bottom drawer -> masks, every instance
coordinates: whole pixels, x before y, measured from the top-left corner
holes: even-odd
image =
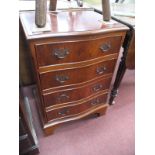
[[[103,94],[90,100],[77,105],[69,105],[65,107],[53,110],[47,112],[47,117],[48,121],[54,120],[55,119],[67,117],[78,114],[87,110],[96,106],[98,106],[102,104],[105,104],[107,99],[107,95],[109,94],[105,93],[107,94]]]

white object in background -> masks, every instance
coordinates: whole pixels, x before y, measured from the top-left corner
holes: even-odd
[[[113,16],[117,15],[120,16],[135,17],[135,5],[133,4],[119,3],[112,3],[111,6],[111,11]]]

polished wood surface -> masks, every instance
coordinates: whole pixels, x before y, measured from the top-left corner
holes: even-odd
[[[77,101],[81,99],[85,98],[91,95],[93,95],[104,90],[110,89],[109,88],[112,77],[108,77],[110,78],[101,78],[101,79],[97,81],[95,80],[92,82],[88,84],[78,87],[73,87],[70,89],[65,89],[67,88],[61,89],[62,90],[56,92],[50,91],[52,92],[48,93],[43,94],[45,105],[47,107],[59,104],[64,104],[69,103],[67,104],[72,104]]]
[[[111,60],[103,62],[96,64],[91,65],[86,67],[73,69],[68,69],[70,70],[64,69],[60,71],[56,71],[45,73],[40,75],[41,88],[44,89],[48,89],[52,87],[61,87],[67,85],[75,84],[76,83],[80,83],[91,80],[91,79],[103,76],[106,74],[111,73],[113,73],[114,68],[116,63],[116,59],[112,59],[114,60]]]
[[[53,134],[56,128],[60,126],[60,125],[65,123],[67,122],[74,121],[85,118],[88,118],[92,116],[99,117],[106,114],[107,108],[108,108],[108,104],[102,104],[102,107],[101,105],[99,106],[94,107],[96,108],[90,109],[88,110],[80,113],[71,117],[66,118],[68,119],[64,118],[61,118],[58,120],[48,122],[44,127],[44,132],[46,136]]]
[[[52,120],[61,118],[72,117],[70,116],[75,115],[80,114],[80,113],[90,109],[91,108],[93,108],[102,104],[105,104],[107,99],[107,94],[103,94],[97,97],[92,99],[85,102],[80,103],[76,105],[72,105],[66,106],[62,108],[54,110],[47,111],[47,117],[49,121]]]
[[[53,134],[55,129],[60,126],[60,125],[65,123],[68,122],[77,120],[91,116],[91,115],[96,116],[101,116],[105,114],[107,110],[108,106],[108,104],[102,104],[99,106],[95,106],[95,107],[88,110],[80,113],[76,115],[72,116],[74,117],[65,118],[57,119],[59,120],[55,119],[54,121],[52,120],[48,122],[44,123],[41,116],[42,116],[41,111],[37,111],[40,113],[40,118],[43,126],[42,127],[44,131],[46,137],[47,136]],[[33,89],[35,90],[33,91],[35,99],[37,103],[37,105],[40,104],[41,100],[37,97],[39,97],[38,91],[37,89]]]
[[[65,63],[52,65],[40,67],[38,67],[38,71],[40,74],[44,74],[50,72],[56,71],[60,71],[64,69],[70,70],[71,69],[75,69],[88,67],[104,61],[104,62],[107,61],[111,60],[116,59],[118,58],[118,54],[120,53],[114,53],[116,54],[111,54],[104,56],[99,57],[99,58],[87,60],[86,61],[82,61],[74,63]]]
[[[107,74],[103,76],[96,78],[93,79],[82,83],[78,83],[70,85],[66,85],[57,87],[52,87],[49,89],[42,90],[42,94],[44,95],[45,94],[49,94],[53,91],[54,92],[62,91],[60,90],[66,89],[66,90],[75,88],[75,87],[79,88],[80,87],[84,87],[82,86],[88,85],[95,81],[97,82],[101,80],[102,79],[107,78],[111,78],[113,75],[113,73],[109,73],[111,74]]]
[[[96,58],[107,55],[115,53],[118,53],[119,51],[120,46],[122,37],[121,36],[117,36],[115,37],[99,38],[95,39],[79,41],[70,41],[53,43],[38,45],[36,47],[36,53],[39,67],[40,66],[44,66],[57,64],[66,63],[70,63],[75,62],[84,61]],[[91,47],[90,45],[91,43]]]
[[[32,11],[20,13],[20,22],[28,42],[34,66],[38,91],[40,100],[38,102],[38,106],[43,128],[46,134],[52,133],[55,128],[60,124],[70,121],[76,120],[87,116],[91,114],[97,113],[100,115],[104,114],[108,106],[107,103],[107,97],[110,89],[110,85],[119,53],[120,48],[123,42],[126,32],[128,28],[122,24],[119,23],[112,20],[109,24],[102,22],[102,16],[92,10],[82,10],[67,10],[56,12],[49,12],[50,22],[49,20],[51,31],[33,32],[34,20],[34,12]]]
[[[35,39],[40,38],[38,39],[44,38],[55,37],[55,36],[59,37],[66,36],[85,35],[89,35],[90,33],[94,34],[111,32],[115,32],[125,30],[129,29],[128,28],[122,24],[117,22],[113,20],[110,22],[114,22],[111,24],[109,24],[105,22],[103,22],[102,15],[99,14],[89,9],[79,10],[76,11],[71,9],[72,10],[64,10],[60,11],[48,12],[48,17],[47,26],[48,24],[50,28],[51,29],[43,32],[33,32],[33,28],[35,27],[35,15],[34,11],[30,11],[22,12],[20,14],[20,19],[22,23],[27,40],[28,39]]]

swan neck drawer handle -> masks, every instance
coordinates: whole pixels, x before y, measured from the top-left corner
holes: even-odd
[[[102,84],[98,84],[93,87],[93,91],[96,92],[102,90],[103,86]]]
[[[61,109],[58,113],[59,115],[64,116],[68,114],[69,112],[69,110],[64,108],[65,109]]]
[[[67,49],[55,49],[53,50],[53,54],[56,58],[60,59],[64,59],[69,53],[69,50]]]
[[[66,75],[56,75],[56,79],[55,77],[56,81],[57,81],[62,84],[63,83],[67,81],[68,79],[69,81],[69,77]]]
[[[110,43],[106,43],[102,45],[101,44],[100,50],[101,48],[102,52],[108,52],[111,48],[111,44]]]
[[[69,99],[69,96],[65,94],[61,94],[58,98],[59,101],[61,102],[65,101]]]
[[[95,105],[100,104],[101,101],[97,98],[91,101],[91,105]]]
[[[99,76],[100,75],[104,73],[107,69],[105,66],[100,66],[102,67],[97,67],[96,72]]]

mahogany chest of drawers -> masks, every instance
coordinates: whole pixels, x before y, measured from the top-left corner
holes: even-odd
[[[105,113],[108,106],[107,102],[108,98],[108,94],[110,91],[110,85],[121,46],[128,28],[121,24],[112,20],[110,24],[102,22],[102,16],[92,10],[70,10],[64,11],[65,10],[57,12],[48,12],[49,19],[48,23],[50,26],[50,30],[46,31],[43,29],[35,31],[33,30],[34,26],[34,11],[20,12],[20,23],[26,38],[29,47],[33,63],[39,97],[40,102],[37,102],[43,128],[46,134],[49,134],[53,132],[54,128],[60,124],[70,121],[76,120],[95,113],[100,115]]]

